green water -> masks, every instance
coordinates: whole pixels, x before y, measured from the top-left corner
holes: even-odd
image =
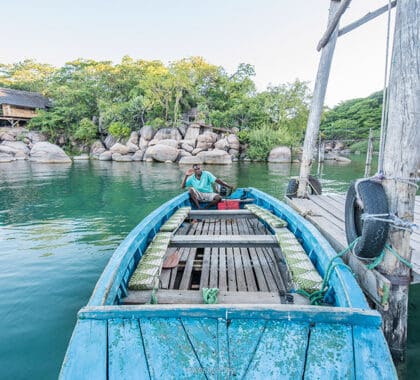
[[[0,164],[0,379],[56,379],[75,323],[77,311],[86,304],[97,280],[113,251],[130,230],[144,217],[163,202],[180,193],[180,184],[184,170],[173,164],[95,162],[76,162],[71,165],[45,165],[23,162]],[[283,196],[289,176],[298,174],[298,165],[243,163],[230,166],[213,166],[208,168],[217,176],[238,187],[253,186],[279,198]],[[323,190],[333,192],[345,192],[351,180],[362,175],[364,168],[364,157],[354,157],[351,165],[324,164],[322,175]],[[410,346],[407,378],[420,378],[420,364],[415,359],[419,357],[420,287],[411,288],[409,332],[409,342]]]

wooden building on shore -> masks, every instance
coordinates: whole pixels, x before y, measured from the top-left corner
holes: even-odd
[[[41,93],[16,90],[7,88],[0,88],[0,125],[8,125],[13,127],[22,124],[26,124],[31,119],[37,115],[37,110],[51,108],[51,103],[49,99],[40,94]]]

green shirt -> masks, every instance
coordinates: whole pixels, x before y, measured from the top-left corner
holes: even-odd
[[[186,186],[189,187],[193,187],[197,190],[201,192],[206,193],[214,192],[212,185],[216,180],[216,177],[211,173],[207,171],[202,171],[200,179],[196,178],[195,174],[188,177],[186,181]]]

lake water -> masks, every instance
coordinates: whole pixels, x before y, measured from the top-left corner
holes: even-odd
[[[185,169],[173,164],[141,163],[91,162],[78,162],[68,165],[50,165],[21,162],[0,164],[0,379],[56,379],[76,320],[76,312],[86,304],[98,278],[114,250],[125,236],[144,217],[163,202],[180,193],[180,183]],[[282,198],[289,178],[298,173],[299,167],[295,165],[256,163],[242,163],[229,166],[212,166],[207,168],[230,184],[240,187],[257,187],[278,198]],[[409,352],[407,378],[420,378],[420,333],[420,289],[418,285],[410,289]],[[364,156],[355,156],[351,165],[325,164],[322,171],[323,190],[327,192],[345,192],[351,180],[362,176],[364,168]]]

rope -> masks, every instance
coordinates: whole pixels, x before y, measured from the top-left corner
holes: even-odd
[[[412,263],[411,263],[398,254],[389,244],[386,244],[384,249],[378,257],[371,263],[367,265],[367,268],[371,270],[378,266],[383,260],[385,256],[386,252],[385,250],[387,250],[391,253],[401,262],[409,268],[412,269],[413,267]]]
[[[217,297],[219,290],[218,288],[203,288],[202,291],[203,296],[203,300],[205,304],[216,304],[217,302]]]
[[[388,0],[388,8],[387,31],[386,45],[385,64],[384,82],[383,93],[383,97],[382,112],[381,123],[380,146],[378,162],[378,172],[383,174],[384,154],[386,136],[386,132],[388,119],[388,102],[389,100],[387,88],[388,82],[388,69],[389,55],[390,35],[391,13],[391,0]]]
[[[392,224],[394,228],[412,232],[414,228],[418,228],[418,225],[402,219],[398,217],[394,214],[373,214],[363,213],[360,218],[364,221],[370,220],[374,220]]]
[[[312,293],[307,292],[301,288],[295,292],[304,296],[309,299],[311,305],[315,305],[319,306],[325,304],[324,299],[328,289],[328,284],[334,269],[338,266],[348,268],[353,275],[353,273],[350,267],[342,262],[335,262],[336,259],[341,258],[345,254],[353,250],[353,249],[356,244],[360,239],[360,237],[358,237],[346,248],[340,252],[330,260],[322,282],[321,289]]]

